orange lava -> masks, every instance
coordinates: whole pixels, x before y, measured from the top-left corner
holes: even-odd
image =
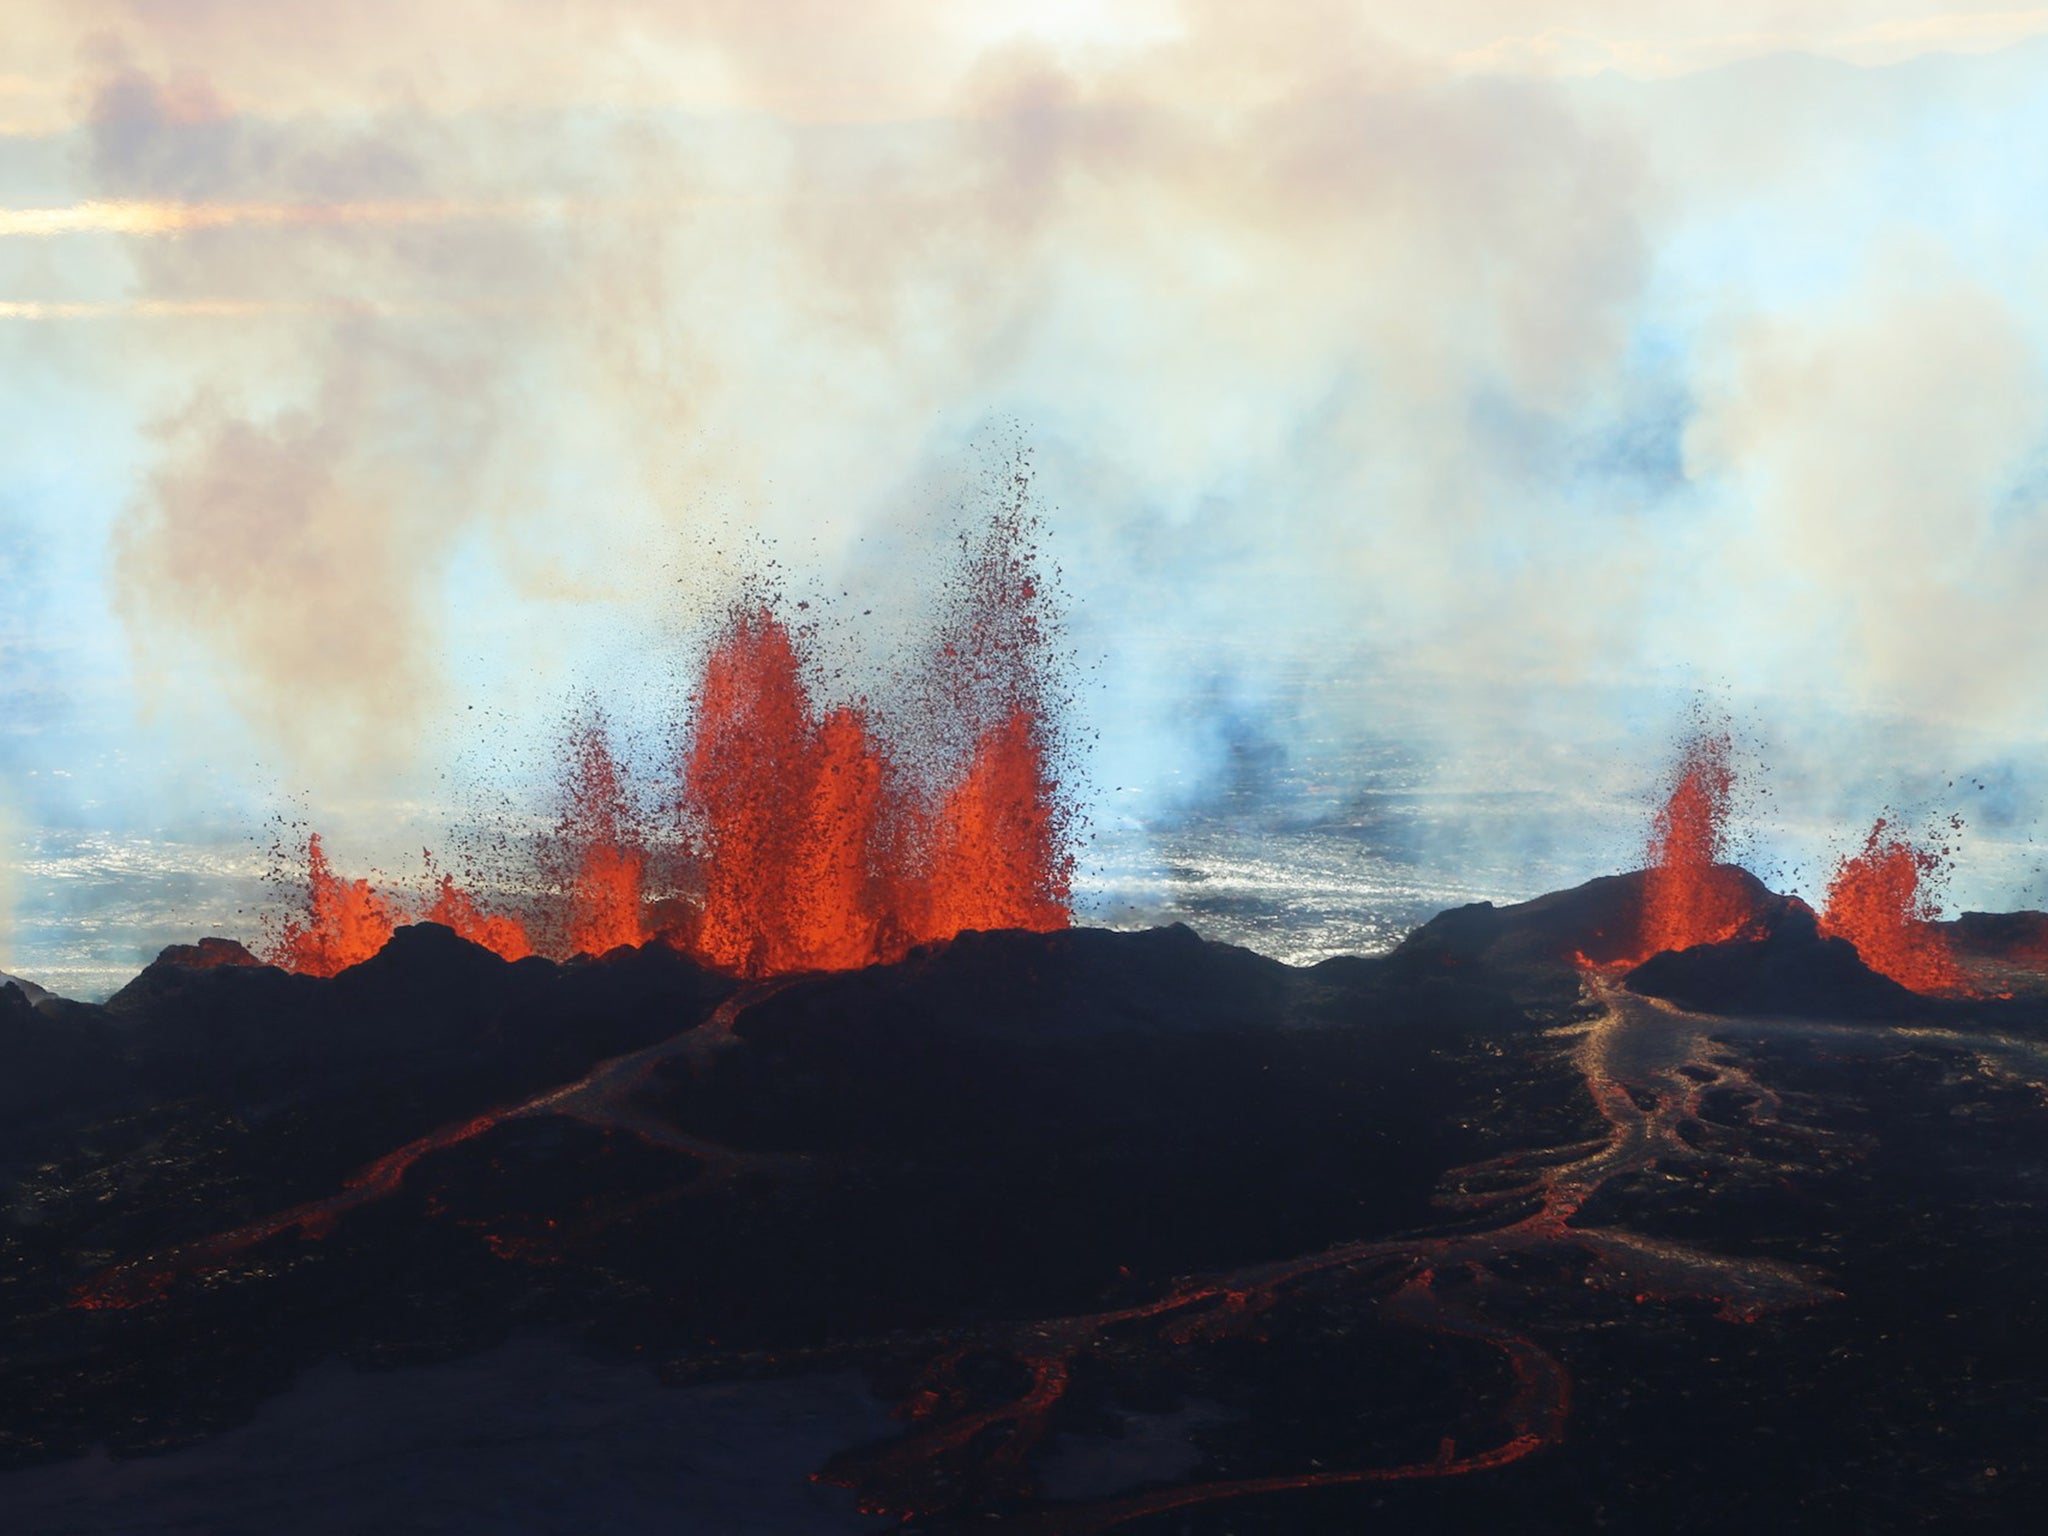
[[[892,915],[899,906],[903,874],[885,857],[881,842],[897,805],[888,764],[871,739],[862,714],[843,707],[830,712],[819,725],[810,754],[808,796],[799,821],[804,833],[791,861],[789,884],[800,896],[791,914],[792,954],[802,958],[782,969],[858,967],[892,954]]]
[[[624,769],[614,753],[605,719],[594,712],[573,730],[567,745],[563,790],[565,805],[554,835],[566,865],[561,874],[564,920],[563,948],[567,954],[601,955],[621,946],[638,946],[652,936],[647,926],[644,893],[647,853],[635,833],[632,795]]]
[[[1034,711],[1022,706],[976,741],[956,780],[930,803],[915,793],[857,708],[841,707],[820,716],[803,681],[800,646],[772,609],[751,605],[734,611],[707,664],[684,770],[684,802],[701,848],[703,904],[695,931],[681,942],[711,964],[748,976],[855,967],[901,957],[911,946],[975,928],[1055,929],[1069,924],[1070,859],[1064,852],[1058,786],[1047,770],[1042,727]]]
[[[522,925],[514,918],[487,912],[448,873],[439,875],[432,901],[422,906],[403,897],[376,890],[367,879],[348,880],[334,873],[318,832],[308,836],[304,916],[285,920],[266,956],[270,962],[303,974],[328,977],[378,954],[399,924],[424,921],[444,924],[466,939],[515,961],[535,952]],[[431,854],[426,861],[430,879],[434,874]]]
[[[927,732],[951,745],[956,759],[936,781],[927,773],[928,798],[909,837],[919,878],[906,892],[911,936],[920,941],[944,939],[963,931],[1008,928],[1050,931],[1070,925],[1074,861],[1070,850],[1071,810],[1052,765],[1061,760],[1047,659],[1052,623],[1035,563],[1023,503],[1029,475],[1019,472],[1010,483],[1014,497],[990,523],[979,542],[964,542],[959,570],[946,594],[944,623],[927,667]]]
[[[1045,694],[1048,630],[1023,513],[1012,505],[968,549],[945,598],[946,621],[928,659],[914,726],[886,732],[862,705],[820,709],[806,681],[806,643],[763,601],[735,605],[707,658],[682,771],[681,801],[696,849],[703,895],[694,930],[675,939],[711,964],[749,977],[854,967],[901,958],[911,947],[977,928],[1057,929],[1070,923],[1072,858],[1065,847],[1070,815],[1050,766],[1057,749]]]
[[[1735,938],[1755,916],[1738,871],[1724,863],[1727,823],[1735,780],[1730,737],[1724,733],[1701,733],[1686,743],[1666,802],[1654,818],[1649,845],[1640,926],[1639,957]]]
[[[963,551],[960,563],[933,605],[938,623],[920,671],[901,681],[903,715],[885,723],[866,704],[817,700],[814,632],[795,629],[760,595],[733,605],[706,655],[672,784],[633,785],[600,710],[587,709],[569,733],[562,756],[560,820],[537,847],[542,901],[530,926],[487,912],[446,876],[421,916],[507,956],[599,954],[659,937],[712,966],[747,978],[861,967],[971,929],[1059,929],[1071,923],[1071,811],[1055,767],[1062,761],[1046,585],[1038,577],[1020,478],[1014,498]],[[315,840],[310,920],[288,926],[279,963],[325,975],[373,954],[414,907],[332,876]],[[643,809],[658,804],[679,812],[670,841],[655,836]]]
[[[708,659],[697,699],[697,715],[684,766],[684,803],[700,845],[704,899],[692,949],[714,965],[753,977],[799,970],[850,968],[880,958],[887,879],[875,860],[888,770],[858,711],[843,708],[820,720],[803,681],[801,655],[788,627],[765,605],[735,608]]]
[[[308,839],[307,900],[304,918],[285,921],[269,958],[278,965],[305,974],[326,977],[374,956],[389,940],[397,923],[390,903],[373,890],[367,879],[346,880],[333,873],[317,832]]]
[[[923,931],[938,938],[974,929],[1021,928],[1046,931],[1067,926],[1070,920],[1071,857],[1065,856],[1057,818],[1058,786],[1048,773],[1036,718],[1021,708],[980,738],[961,783],[945,798],[933,826]]]
[[[454,930],[460,937],[489,949],[508,960],[522,959],[535,952],[523,925],[512,917],[483,911],[471,895],[456,884],[452,876],[443,873],[436,888],[434,900],[418,920],[442,924]]]
[[[1825,935],[1849,939],[1866,965],[1914,991],[1941,994],[1968,991],[1963,975],[1945,935],[1932,924],[1940,916],[1939,883],[1946,869],[1941,851],[1916,845],[1885,816],[1878,817],[1859,852],[1842,858],[1830,879],[1820,927]]]

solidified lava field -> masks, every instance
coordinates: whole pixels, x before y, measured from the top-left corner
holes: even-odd
[[[331,977],[289,974],[222,943],[170,952],[102,1008],[0,990],[0,1144],[12,1217],[0,1230],[0,1494],[9,1530],[148,1529],[49,1492],[61,1467],[204,1457],[332,1370],[459,1372],[545,1337],[681,1395],[858,1381],[880,1409],[743,1467],[764,1511],[802,1495],[822,1531],[1283,1532],[1333,1530],[2006,1530],[2028,1525],[2044,1491],[2048,1004],[2030,966],[2037,919],[1977,919],[1943,929],[1949,959],[1985,983],[1930,997],[1870,969],[1806,907],[1714,864],[1743,911],[1738,933],[1644,958],[1628,951],[1656,882],[1621,875],[1521,905],[1449,911],[1386,956],[1295,969],[1180,929],[967,932],[864,969],[740,978],[657,941],[571,961],[507,960],[435,924],[400,927],[378,954]],[[403,1520],[368,1456],[347,1519]],[[237,1529],[237,1483],[223,1483],[189,1529]],[[476,1529],[552,1529],[505,1515]]]

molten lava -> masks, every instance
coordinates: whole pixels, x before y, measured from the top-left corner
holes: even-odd
[[[960,784],[946,797],[933,825],[923,931],[933,937],[974,929],[1021,928],[1045,931],[1068,925],[1072,860],[1063,851],[1057,815],[1058,785],[1048,774],[1036,718],[1021,708],[980,738]]]
[[[375,955],[391,937],[396,924],[391,903],[376,893],[366,879],[346,880],[333,873],[317,832],[309,836],[307,856],[307,898],[304,918],[285,921],[269,958],[286,969],[326,978]]]
[[[1653,821],[1645,873],[1638,958],[1736,937],[1755,916],[1740,873],[1724,863],[1726,828],[1735,781],[1731,741],[1727,733],[1701,733],[1687,741],[1673,777],[1670,793]]]
[[[704,906],[688,946],[711,964],[749,976],[853,967],[899,958],[912,946],[972,929],[1064,927],[1069,921],[1070,859],[1061,843],[1064,821],[1037,711],[1024,704],[973,741],[966,760],[935,796],[921,796],[873,734],[863,711],[845,706],[820,716],[804,683],[802,651],[787,627],[765,606],[735,609],[708,661],[684,772],[684,804],[700,849]]]
[[[524,928],[515,918],[483,911],[472,896],[456,884],[452,876],[443,873],[436,888],[434,900],[418,920],[446,925],[463,938],[491,950],[507,960],[523,959],[535,951]]]
[[[272,963],[303,974],[328,977],[377,954],[400,923],[423,921],[445,924],[463,937],[513,961],[535,952],[523,927],[514,918],[487,912],[448,874],[439,875],[432,901],[424,906],[375,890],[367,879],[348,880],[334,874],[318,832],[308,836],[305,915],[284,922],[266,956]],[[434,862],[429,854],[425,862],[432,879]],[[234,963],[202,960],[193,963]]]
[[[641,945],[651,937],[646,923],[644,893],[647,853],[634,831],[633,795],[624,769],[614,753],[604,717],[594,711],[569,734],[563,785],[564,806],[553,837],[562,905],[562,947],[567,954],[603,955],[616,947]]]
[[[878,866],[877,838],[885,818],[888,769],[859,712],[846,708],[819,719],[802,677],[802,659],[791,631],[764,605],[734,609],[706,664],[684,770],[684,803],[700,848],[704,899],[693,947],[707,962],[746,975],[855,967],[882,958],[880,939],[886,920],[888,872]]]
[[[1013,496],[977,542],[963,542],[961,565],[947,593],[944,622],[926,672],[926,730],[955,753],[950,774],[936,787],[911,836],[923,878],[909,893],[913,937],[938,940],[971,929],[1018,928],[1046,931],[1069,926],[1074,862],[1069,846],[1071,811],[1052,766],[1060,757],[1047,661],[1052,628],[1032,554],[1029,521],[1022,510],[1029,477],[1020,473],[1012,482]]]
[[[1932,925],[1940,915],[1939,884],[1947,868],[1940,849],[1918,846],[1882,814],[1875,822],[1861,850],[1840,860],[1830,880],[1821,925],[1824,935],[1849,939],[1866,965],[1916,992],[1955,993],[1968,990],[1946,935]]]
[[[887,762],[872,742],[862,713],[847,707],[831,711],[819,724],[810,759],[810,791],[801,824],[805,831],[791,865],[790,886],[803,895],[791,916],[795,953],[808,958],[786,968],[857,968],[889,953],[892,914],[899,908],[902,874],[884,856],[881,842],[897,805]]]
[[[484,910],[447,876],[424,911],[333,875],[314,839],[308,919],[287,925],[279,963],[325,975],[373,955],[399,921],[435,920],[505,956],[596,954],[660,937],[714,967],[748,977],[851,968],[900,958],[914,946],[978,928],[1060,929],[1071,921],[1071,812],[1055,770],[1063,751],[1048,688],[1054,670],[1045,585],[1038,576],[1019,481],[1017,497],[970,543],[936,606],[941,617],[920,673],[902,686],[906,709],[890,729],[865,704],[822,705],[813,697],[813,634],[788,626],[771,601],[755,596],[731,608],[704,661],[675,783],[654,792],[632,784],[600,710],[588,709],[568,733],[563,754],[560,819],[538,848],[539,886],[551,893],[528,925]],[[642,808],[658,803],[680,810],[673,846],[655,839]]]

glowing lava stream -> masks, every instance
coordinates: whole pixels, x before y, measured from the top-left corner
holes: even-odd
[[[1462,1454],[1448,1437],[1434,1461],[1182,1485],[1088,1505],[1043,1508],[1009,1524],[1045,1536],[1089,1536],[1146,1516],[1225,1499],[1320,1487],[1450,1476],[1505,1466],[1561,1440],[1568,1416],[1571,1384],[1562,1364],[1534,1341],[1471,1307],[1435,1295],[1438,1273],[1464,1268],[1480,1292],[1513,1284],[1491,1266],[1505,1255],[1542,1246],[1580,1248],[1592,1257],[1587,1283],[1643,1301],[1697,1297],[1716,1300],[1718,1317],[1735,1323],[1840,1297],[1816,1268],[1727,1256],[1614,1228],[1570,1225],[1580,1211],[1610,1180],[1652,1168],[1666,1156],[1722,1166],[1760,1159],[1743,1144],[1746,1129],[1703,1119],[1702,1099],[1716,1089],[1746,1097],[1750,1123],[1808,1143],[1822,1153],[1856,1151],[1847,1138],[1783,1120],[1784,1103],[1711,1039],[1713,1032],[1816,1038],[1878,1052],[1903,1044],[1942,1043],[1971,1051],[1986,1068],[2034,1085],[2048,1100],[2048,1085],[2020,1068],[2048,1069],[2048,1043],[1912,1026],[1841,1024],[1791,1018],[1734,1019],[1697,1015],[1623,989],[1611,978],[1589,972],[1584,985],[1606,1011],[1585,1027],[1573,1056],[1610,1130],[1605,1141],[1513,1154],[1446,1174],[1439,1195],[1445,1205],[1475,1212],[1537,1200],[1537,1205],[1501,1227],[1346,1245],[1322,1254],[1187,1284],[1155,1305],[1019,1330],[1017,1352],[1036,1368],[1026,1351],[1054,1337],[1069,1347],[1057,1359],[1063,1379],[1067,1360],[1107,1326],[1215,1300],[1214,1309],[1180,1321],[1161,1335],[1171,1345],[1227,1334],[1273,1304],[1282,1285],[1321,1271],[1388,1262],[1398,1288],[1380,1304],[1383,1318],[1485,1342],[1506,1355],[1516,1386],[1503,1414],[1511,1432],[1493,1447]],[[1033,1393],[1020,1402],[1036,1419],[1010,1438],[1030,1444],[1043,1434],[1045,1411]],[[919,1443],[917,1436],[883,1452],[893,1468],[908,1465]],[[998,1416],[984,1412],[970,1433]]]
[[[1448,1436],[1430,1461],[1184,1485],[1089,1505],[1046,1507],[1011,1519],[1016,1529],[1053,1536],[1089,1536],[1139,1518],[1197,1504],[1281,1491],[1453,1476],[1505,1466],[1560,1441],[1568,1418],[1571,1382],[1561,1362],[1531,1338],[1490,1318],[1472,1302],[1516,1284],[1494,1267],[1508,1255],[1536,1248],[1580,1250],[1590,1256],[1586,1283],[1642,1301],[1698,1297],[1716,1301],[1718,1317],[1735,1323],[1837,1297],[1817,1270],[1763,1259],[1734,1258],[1617,1229],[1570,1225],[1587,1202],[1610,1181],[1672,1156],[1708,1163],[1747,1161],[1739,1130],[1699,1119],[1702,1094],[1714,1087],[1750,1093],[1752,1120],[1821,1142],[1825,1134],[1778,1123],[1779,1098],[1749,1077],[1708,1035],[1729,1022],[1691,1016],[1590,973],[1584,983],[1605,1012],[1583,1029],[1572,1054],[1609,1129],[1605,1140],[1515,1154],[1450,1172],[1440,1186],[1440,1203],[1476,1216],[1507,1214],[1498,1225],[1345,1244],[1317,1254],[1184,1281],[1154,1302],[1100,1313],[982,1329],[976,1346],[1007,1352],[1028,1370],[1032,1386],[1018,1401],[928,1425],[872,1454],[845,1458],[821,1478],[859,1491],[867,1513],[939,1514],[946,1505],[917,1497],[918,1470],[1001,1426],[989,1462],[1014,1468],[1045,1435],[1075,1358],[1121,1325],[1166,1319],[1156,1337],[1169,1348],[1232,1335],[1277,1303],[1284,1288],[1313,1275],[1356,1268],[1386,1294],[1379,1307],[1388,1321],[1484,1343],[1506,1358],[1515,1386],[1502,1412],[1508,1431],[1496,1444],[1463,1451]],[[959,1398],[953,1373],[969,1352],[957,1345],[931,1365],[913,1400],[912,1419],[934,1418],[933,1405]],[[1456,1302],[1437,1293],[1438,1276],[1455,1269],[1471,1280]]]
[[[1489,1315],[1486,1301],[1535,1284],[1500,1261],[1531,1250],[1583,1254],[1586,1284],[1636,1301],[1712,1299],[1718,1318],[1734,1323],[1838,1297],[1819,1270],[1765,1259],[1733,1257],[1616,1228],[1573,1224],[1607,1185],[1671,1159],[1698,1166],[1780,1165],[1748,1143],[1759,1127],[1824,1157],[1855,1154],[1852,1140],[1784,1119],[1785,1101],[1758,1082],[1714,1033],[1827,1039],[1832,1047],[1877,1051],[1931,1042],[1963,1048],[2003,1073],[2037,1084],[2048,1067],[2048,1044],[1898,1025],[1695,1015],[1589,972],[1583,986],[1602,1012],[1588,1023],[1560,1028],[1608,1131],[1600,1140],[1513,1153],[1446,1173],[1438,1200],[1474,1223],[1463,1228],[1344,1244],[1323,1252],[1180,1281],[1152,1301],[1095,1313],[873,1339],[778,1355],[780,1362],[928,1345],[937,1352],[904,1410],[915,1427],[900,1441],[837,1459],[819,1478],[856,1489],[866,1511],[932,1515],[960,1508],[958,1475],[925,1476],[934,1462],[959,1461],[1021,1477],[1067,1388],[1074,1360],[1131,1327],[1146,1327],[1169,1350],[1245,1331],[1295,1282],[1348,1270],[1379,1294],[1382,1320],[1487,1345],[1503,1358],[1514,1381],[1494,1443],[1467,1450],[1446,1436],[1434,1458],[1400,1464],[1180,1485],[1087,1505],[1044,1506],[1012,1516],[1012,1527],[1049,1536],[1088,1536],[1154,1513],[1237,1497],[1348,1484],[1448,1477],[1506,1466],[1558,1442],[1566,1430],[1572,1386],[1563,1364],[1534,1339]],[[248,1245],[293,1228],[317,1237],[343,1212],[394,1192],[418,1159],[513,1119],[558,1113],[679,1149],[721,1171],[800,1165],[800,1156],[738,1153],[694,1138],[637,1108],[633,1095],[658,1063],[719,1050],[742,1012],[793,983],[788,977],[745,987],[696,1028],[600,1065],[578,1082],[429,1134],[367,1165],[337,1195],[107,1271],[80,1290],[74,1306],[137,1307],[162,1296],[172,1275],[221,1266]],[[1014,1402],[971,1409],[957,1372],[974,1351],[1005,1353],[1026,1369],[1029,1385]],[[1716,1090],[1745,1101],[1746,1125],[1707,1119],[1702,1100]],[[1451,1272],[1466,1277],[1453,1298],[1438,1285]]]
[[[79,1288],[71,1305],[90,1310],[131,1308],[160,1299],[174,1275],[220,1267],[253,1244],[294,1229],[311,1238],[325,1237],[341,1214],[397,1192],[408,1170],[426,1155],[466,1142],[501,1124],[555,1113],[604,1129],[625,1130],[647,1142],[682,1152],[705,1164],[705,1173],[733,1174],[748,1170],[784,1170],[807,1161],[801,1154],[745,1153],[695,1137],[654,1117],[631,1101],[655,1066],[674,1059],[698,1060],[733,1042],[732,1026],[741,1014],[801,978],[784,977],[750,985],[728,998],[702,1023],[648,1047],[602,1062],[580,1079],[517,1104],[445,1126],[385,1154],[348,1177],[338,1193],[295,1206],[243,1226],[113,1267]]]

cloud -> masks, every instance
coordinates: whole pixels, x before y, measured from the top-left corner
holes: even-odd
[[[1327,6],[1249,24],[1234,7],[1199,6],[1169,41],[1075,57],[1031,40],[1005,42],[958,69],[943,117],[823,130],[800,115],[710,122],[606,114],[578,124],[389,107],[355,119],[256,117],[237,108],[239,86],[134,62],[163,40],[143,26],[102,67],[87,140],[96,199],[56,216],[69,238],[126,237],[136,290],[116,300],[138,314],[249,314],[251,326],[192,334],[157,467],[122,531],[117,590],[143,656],[171,649],[219,681],[218,700],[321,762],[374,743],[396,753],[450,688],[449,583],[473,582],[479,560],[539,628],[564,601],[659,602],[692,529],[740,516],[786,538],[820,537],[829,563],[864,530],[887,527],[988,419],[1030,422],[1086,541],[1149,522],[1131,497],[1160,507],[1189,553],[1177,566],[1211,604],[1226,553],[1305,595],[1300,619],[1420,646],[1479,648],[1574,567],[1502,520],[1470,432],[1474,398],[1491,392],[1530,420],[1568,417],[1606,390],[1647,265],[1639,158],[1546,85],[1453,79]],[[705,43],[771,108],[830,63],[742,10],[706,12]],[[1543,623],[1553,657],[1600,643],[1569,617]],[[867,19],[863,46],[887,47],[911,11]],[[937,45],[915,56],[944,77],[953,55]],[[1499,572],[1467,551],[1505,539]]]
[[[166,455],[117,545],[113,577],[132,626],[145,698],[161,698],[176,671],[162,662],[194,647],[206,653],[204,669],[235,707],[310,760],[380,763],[416,721],[433,689],[435,639],[432,622],[403,563],[432,549],[402,487],[348,431],[349,412],[365,405],[359,383],[336,379],[310,412],[290,412],[261,423],[197,402],[165,429]]]
[[[2048,9],[1927,13],[1910,6],[1815,4],[1802,6],[1715,7],[1688,17],[1688,7],[1659,6],[1653,13],[1637,5],[1591,25],[1562,24],[1504,33],[1453,53],[1450,62],[1456,71],[1542,78],[1586,77],[1611,72],[1641,80],[1670,79],[1775,55],[1804,54],[1865,68],[1884,68],[1929,55],[1990,52],[2048,34]],[[1509,26],[1530,18],[1503,17]]]
[[[1686,436],[1687,472],[1719,483],[1735,502],[1731,563],[1782,598],[1767,636],[1782,672],[1811,688],[1839,690],[1922,717],[2031,729],[2031,681],[2048,632],[2041,608],[2024,594],[2048,567],[2038,490],[2024,484],[2048,423],[2048,377],[2017,316],[1995,295],[1961,275],[1880,259],[1860,284],[1827,306],[1749,324],[1731,338]]]
[[[0,237],[40,237],[84,233],[173,236],[240,225],[318,227],[354,225],[438,224],[456,220],[516,217],[522,210],[515,207],[450,203],[390,201],[365,203],[183,203],[152,201],[91,201],[67,206],[0,209]]]
[[[30,0],[11,20],[11,74],[0,78],[0,103],[12,97],[44,123],[86,110],[69,77],[79,57],[119,58],[202,104],[210,91],[259,116],[425,105],[441,113],[604,106],[625,110],[759,111],[808,122],[898,120],[935,111],[987,50],[1019,40],[1072,59],[1161,51],[1176,38],[1220,35],[1223,9],[1202,0],[1096,7],[1017,0],[875,0],[855,8],[819,0],[590,0],[571,8],[514,0],[444,0],[430,7],[380,0],[339,7],[306,0],[276,0],[254,11],[235,0]],[[1444,64],[1543,70],[1562,52],[1655,74],[1704,67],[1791,48],[1877,65],[1923,52],[1998,46],[2044,29],[2039,7],[1930,5],[1927,0],[1627,0],[1447,0],[1425,8],[1383,0],[1344,6],[1298,2],[1247,12],[1232,41],[1252,63],[1269,36],[1294,49],[1300,36],[1362,28],[1411,56]]]
[[[490,503],[486,466],[498,456],[499,390],[463,327],[451,339],[408,319],[287,317],[255,349],[304,349],[295,366],[251,381],[220,362],[250,364],[251,351],[234,347],[156,428],[157,462],[116,529],[109,576],[117,609],[128,625],[141,700],[150,713],[202,738],[225,722],[240,721],[288,757],[295,783],[327,792],[417,765],[421,730],[446,698],[446,635],[440,581],[451,554]]]
[[[993,7],[743,5],[156,6],[42,8],[20,46],[68,79],[75,197],[0,213],[1,316],[90,334],[74,350],[154,424],[116,535],[115,590],[149,694],[198,740],[243,721],[292,754],[289,775],[395,783],[440,751],[434,722],[479,698],[529,724],[569,682],[620,679],[718,590],[756,530],[874,625],[915,626],[932,511],[970,496],[977,445],[1012,422],[1034,446],[1080,644],[1115,658],[1102,683],[1110,752],[1154,782],[1223,739],[1201,700],[1264,701],[1269,734],[1306,761],[1316,731],[1405,737],[1555,786],[1639,771],[1659,691],[1733,677],[1751,689],[1834,690],[1838,703],[2023,720],[2026,688],[2004,652],[2033,645],[2026,584],[2048,566],[2016,508],[2040,423],[2034,302],[1975,263],[1833,290],[1864,265],[1870,225],[1920,217],[1894,180],[1935,162],[1919,131],[1969,104],[1967,80],[1814,63],[1652,85],[1572,80],[1579,59],[1653,76],[1804,39],[1887,39],[1907,50],[2025,31],[2024,18],[1947,17],[1881,3],[1716,5],[1172,6],[1124,30],[1064,33]],[[1979,249],[2020,241],[1996,196],[1970,197]],[[1345,704],[1300,720],[1309,677]],[[1539,730],[1564,743],[1555,757],[1520,750]],[[1815,70],[1854,88],[1812,95]]]

